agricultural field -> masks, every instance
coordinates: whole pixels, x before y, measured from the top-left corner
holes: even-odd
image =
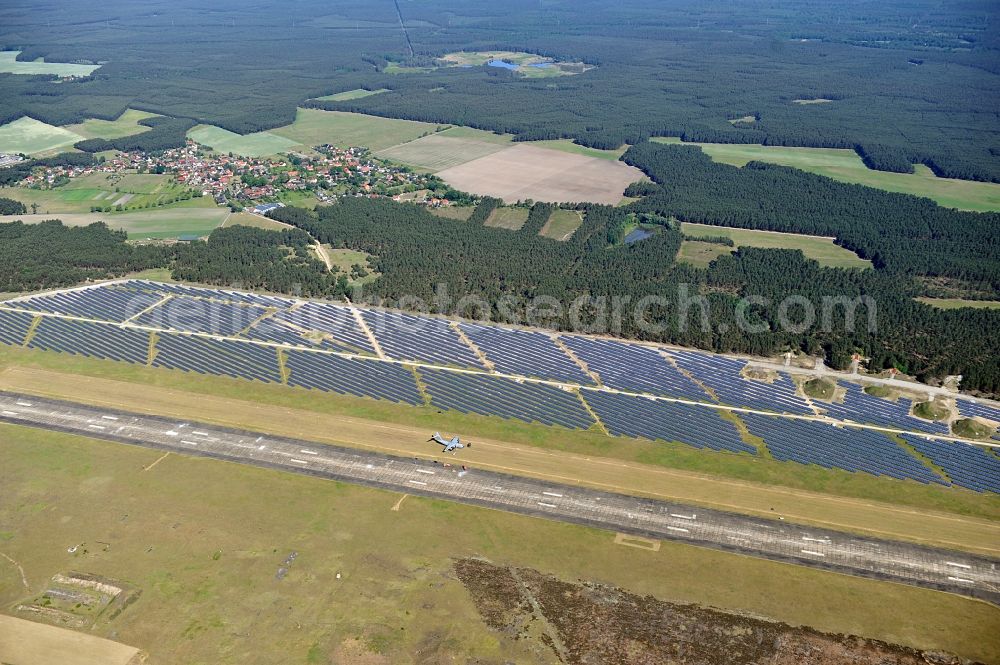
[[[218,127],[207,125],[197,125],[188,131],[187,137],[202,145],[210,148],[216,152],[229,153],[252,157],[260,157],[273,155],[291,150],[297,146],[297,142],[267,131],[244,135],[240,135]]]
[[[272,130],[268,133],[290,140],[301,149],[328,143],[341,147],[363,146],[375,151],[401,144],[438,131],[443,126],[427,123],[378,117],[363,114],[300,108],[297,112],[295,123]]]
[[[918,297],[916,300],[940,309],[978,308],[981,309],[1000,309],[1000,301],[978,300],[971,300],[951,298],[940,298]]]
[[[370,90],[359,88],[314,98],[318,101],[348,101],[368,97],[390,91],[385,88]]]
[[[826,267],[871,269],[871,263],[848,250],[834,244],[833,239],[814,236],[766,231],[750,230],[689,223],[681,223],[681,231],[686,235],[696,237],[717,237],[722,236],[730,238],[739,246],[801,250],[806,257],[813,259]],[[699,251],[704,252],[703,246],[688,250],[689,254],[696,255]],[[726,252],[731,249],[720,245]]]
[[[16,61],[17,57],[22,51],[0,51],[0,73],[6,73],[26,75],[54,75],[64,77],[78,77],[87,76],[100,67],[100,65],[61,63],[46,62],[41,58],[28,62]]]
[[[587,147],[575,143],[569,139],[557,139],[555,140],[545,140],[526,142],[527,145],[562,151],[570,153],[614,161],[618,161],[628,148],[625,144],[616,150],[605,150]]]
[[[540,230],[539,235],[559,241],[565,241],[569,239],[576,230],[582,223],[583,219],[581,213],[575,210],[568,210],[559,208],[553,211],[546,222]]]
[[[942,206],[974,211],[1000,211],[1000,184],[936,177],[928,167],[919,164],[914,166],[915,174],[892,173],[869,169],[854,150],[841,149],[770,146],[739,144],[719,144],[691,143],[683,145],[697,145],[715,161],[742,167],[748,162],[756,160],[796,168],[844,182],[859,184],[894,192],[905,193],[930,198]],[[681,144],[679,138],[652,138],[653,142]]]
[[[229,209],[211,204],[204,207],[173,207],[162,209],[117,213],[73,213],[22,215],[5,218],[5,220],[18,219],[27,223],[35,223],[58,217],[66,226],[84,226],[100,221],[105,222],[109,228],[125,230],[130,239],[159,238],[166,239],[189,235],[206,236],[223,223],[230,214]]]
[[[437,175],[456,189],[500,198],[509,203],[529,199],[548,202],[588,202],[614,204],[619,203],[626,186],[643,178],[642,172],[623,163],[538,147],[524,143],[517,143],[508,148],[466,163],[440,171]]]
[[[115,120],[104,120],[93,118],[88,119],[81,123],[72,125],[68,125],[62,128],[88,139],[98,138],[105,139],[112,139],[142,133],[150,129],[137,123],[142,120],[153,117],[157,117],[157,114],[131,109],[127,109]]]
[[[135,665],[140,658],[138,649],[116,642],[69,629],[4,615],[0,615],[0,662],[12,665],[28,665],[32,663],[62,663],[68,665]]]
[[[485,226],[497,228],[502,228],[514,231],[519,230],[523,226],[527,219],[529,212],[528,208],[518,207],[511,207],[499,206],[493,210],[488,218],[484,223]]]
[[[188,206],[197,207],[203,204],[201,198],[212,201],[207,197],[173,201],[189,190],[171,181],[173,176],[148,174],[127,174],[122,176],[104,173],[94,173],[73,179],[65,185],[51,189],[37,189],[22,187],[10,187],[0,188],[0,195],[21,201],[30,208],[33,203],[37,205],[39,213],[49,214],[90,212],[93,206],[116,208],[120,204],[125,212],[149,207],[179,207]]]
[[[9,153],[22,153],[28,155],[37,155],[56,152],[62,149],[70,148],[74,144],[84,139],[84,136],[68,129],[47,124],[32,118],[25,116],[0,126],[0,152]]]
[[[568,580],[595,580],[631,593],[683,604],[695,603],[838,633],[860,634],[925,649],[939,649],[991,663],[1000,657],[995,631],[997,608],[958,596],[665,542],[654,550],[627,546],[610,532],[313,478],[1,424],[0,481],[12,500],[0,504],[4,554],[20,564],[32,589],[67,569],[128,581],[143,593],[116,618],[100,618],[90,635],[114,638],[144,651],[156,663],[361,662],[375,664],[418,662],[414,654],[434,654],[436,662],[483,660],[525,663],[550,662],[550,655],[481,622],[474,600],[453,571],[454,560],[477,556],[495,564],[527,567]],[[0,559],[0,603],[8,607],[28,597],[16,567]],[[71,555],[66,543],[80,545]]]
[[[434,172],[460,165],[505,149],[509,144],[509,139],[506,143],[493,142],[448,135],[449,131],[433,134],[377,152],[375,156],[383,159]]]
[[[446,206],[448,207],[430,208],[429,212],[439,217],[461,221],[467,221],[474,210],[474,206]]]
[[[221,227],[229,227],[239,225],[246,226],[268,230],[283,230],[289,228],[288,225],[257,214],[242,212],[229,214]]]

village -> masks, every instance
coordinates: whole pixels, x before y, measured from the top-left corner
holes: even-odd
[[[343,148],[330,145],[317,146],[312,154],[292,153],[270,157],[249,157],[210,151],[189,139],[185,146],[156,153],[122,152],[99,156],[92,165],[63,165],[40,167],[20,182],[18,186],[39,189],[53,189],[66,184],[73,179],[97,173],[120,175],[133,173],[171,175],[175,184],[205,196],[212,196],[219,205],[228,205],[234,210],[252,209],[270,203],[278,203],[296,193],[311,193],[319,202],[328,203],[342,196],[381,198],[388,197],[439,207],[451,205],[445,194],[449,187],[433,175],[414,172],[402,166],[375,159],[366,148],[354,147]]]

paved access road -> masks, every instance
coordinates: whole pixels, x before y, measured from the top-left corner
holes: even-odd
[[[447,455],[450,467],[431,461],[405,458],[196,423],[130,413],[0,391],[0,421],[67,432],[180,453],[244,463],[476,505],[660,539],[668,539],[851,574],[955,592],[1000,604],[1000,560],[906,543],[867,538],[844,533],[696,507],[472,469],[462,470],[462,457]],[[414,450],[424,452],[433,444],[414,440]]]

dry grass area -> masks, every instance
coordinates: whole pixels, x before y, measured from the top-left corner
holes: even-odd
[[[430,135],[377,152],[377,157],[435,172],[454,167],[505,149],[509,143],[481,140],[458,136],[448,136],[445,132]]]
[[[593,202],[613,205],[619,202],[627,185],[644,178],[642,172],[623,163],[566,152],[547,149],[521,143],[494,153],[439,172],[439,176],[456,189],[500,198],[509,203],[529,199],[548,202]]]
[[[720,244],[700,241],[683,240],[677,254],[677,262],[686,263],[699,268],[707,268],[712,261],[719,257],[733,252],[735,248]]]
[[[139,650],[130,646],[91,635],[62,628],[8,616],[0,615],[0,663],[7,665],[138,665],[140,657]]]
[[[445,206],[447,207],[429,208],[429,212],[439,217],[461,221],[467,221],[476,207],[472,206]]]
[[[805,467],[716,455],[666,444],[518,424],[494,419],[465,417],[438,413],[436,409],[408,408],[305,390],[194,376],[175,371],[142,369],[105,362],[106,367],[130,373],[140,372],[148,384],[73,374],[34,367],[12,366],[0,372],[0,389],[52,397],[170,417],[191,418],[193,413],[203,422],[385,452],[403,456],[433,458],[438,452],[423,445],[428,432],[438,428],[476,440],[464,459],[475,467],[626,493],[685,502],[771,518],[782,517],[797,522],[996,555],[1000,554],[1000,522],[996,522],[996,505],[981,495],[968,496],[980,506],[982,518],[903,504],[908,492],[933,493],[951,506],[965,496],[953,490],[871,478],[869,486],[884,488],[887,499],[855,498],[662,466],[658,462],[675,455],[693,455],[704,464],[751,464],[804,478],[819,472]],[[835,488],[840,475],[821,473],[824,490]],[[68,361],[63,355],[37,354],[44,358],[55,358],[61,368]],[[854,474],[842,474],[853,481],[864,482]]]
[[[568,240],[582,223],[583,219],[581,213],[577,210],[555,209],[539,232],[539,235],[559,241],[564,241]]]
[[[502,228],[515,231],[521,229],[527,219],[529,212],[528,208],[516,207],[496,207],[491,213],[484,225],[489,227]]]

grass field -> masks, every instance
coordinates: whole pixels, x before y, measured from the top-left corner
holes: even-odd
[[[0,424],[0,481],[9,499],[0,504],[3,552],[22,565],[33,590],[56,573],[74,570],[126,580],[142,589],[140,598],[116,619],[99,621],[94,635],[114,637],[149,652],[150,661],[161,664],[350,662],[372,664],[482,661],[532,663],[552,660],[519,640],[488,630],[450,566],[454,557],[479,556],[501,564],[527,566],[568,579],[593,580],[669,600],[741,611],[833,632],[853,633],[994,662],[1000,657],[995,631],[999,610],[988,604],[938,592],[867,580],[666,542],[656,552],[615,544],[614,533],[273,471],[151,450]],[[0,559],[0,603],[8,607],[26,596],[17,570]],[[282,580],[276,573],[291,552],[297,553]],[[67,554],[67,543],[83,543],[87,553]]]
[[[67,629],[9,616],[0,615],[0,662],[13,665],[29,665],[33,663],[60,663],[64,665],[134,665],[138,662],[138,649],[126,645]]]
[[[348,101],[367,97],[383,93],[390,91],[384,88],[373,90],[368,90],[359,88],[333,94],[314,98],[318,101]]]
[[[801,250],[806,257],[813,259],[826,267],[851,268],[871,268],[871,262],[860,258],[852,252],[834,244],[832,239],[805,235],[749,230],[698,224],[681,223],[681,231],[687,235],[697,237],[715,237],[724,236],[730,238],[739,246],[793,249]],[[731,249],[720,245],[725,251]]]
[[[581,213],[575,210],[568,210],[559,208],[553,211],[546,222],[540,230],[539,235],[560,241],[567,241],[581,224],[583,220]]]
[[[509,145],[509,141],[502,143],[494,141],[486,141],[458,136],[449,136],[447,131],[427,136],[382,150],[376,153],[376,157],[434,172],[460,165],[505,149]],[[481,133],[485,135],[491,135],[487,132]]]
[[[1000,548],[1000,497],[794,464],[698,450],[678,444],[609,437],[596,431],[579,432],[420,407],[406,407],[377,401],[254,383],[6,347],[0,348],[0,389],[43,395],[174,417],[189,417],[192,412],[205,422],[370,449],[406,456],[433,456],[438,452],[414,446],[425,440],[428,431],[439,430],[475,438],[476,446],[466,459],[477,467],[738,511],[772,519],[779,515],[793,521],[998,555]]]
[[[74,76],[87,76],[100,67],[100,65],[92,65],[61,63],[51,63],[45,62],[41,59],[28,62],[23,62],[15,60],[22,51],[0,51],[0,73],[6,73],[26,75],[54,75],[63,77]]]
[[[247,226],[269,230],[283,230],[289,228],[287,225],[281,223],[259,215],[242,212],[229,214],[222,226],[227,227],[238,225]]]
[[[474,206],[447,206],[449,207],[431,208],[428,210],[434,215],[445,218],[463,221],[467,221],[474,210]]]
[[[369,274],[362,278],[351,280],[352,284],[366,284],[378,278],[379,273],[375,272],[369,265],[370,255],[364,252],[341,248],[333,248],[327,245],[326,250],[333,268],[338,271],[350,275],[351,271],[353,265],[357,264],[365,268]]]
[[[735,249],[721,244],[707,242],[687,240],[683,240],[677,254],[677,261],[691,265],[700,268],[706,268],[713,261],[720,256],[731,253]]]
[[[284,138],[306,148],[327,143],[341,147],[364,146],[376,151],[416,139],[425,134],[434,133],[440,127],[436,124],[385,118],[362,114],[299,108],[294,124],[274,129],[270,133]]]
[[[225,153],[232,153],[244,156],[257,157],[273,155],[294,149],[299,143],[267,131],[244,135],[240,135],[218,127],[207,125],[197,125],[187,132],[187,137],[218,152]]]
[[[558,139],[556,140],[546,140],[526,142],[529,145],[597,158],[613,161],[617,161],[625,152],[628,148],[627,144],[615,150],[605,150],[587,147],[575,143],[570,139]]]
[[[948,298],[938,298],[918,297],[916,300],[940,309],[976,308],[989,309],[1000,309],[1000,301],[993,301],[971,300]]]
[[[92,118],[78,124],[68,125],[63,128],[87,139],[97,138],[112,139],[148,131],[150,128],[137,124],[141,120],[157,116],[157,114],[131,109],[127,109],[116,119],[111,121]]]
[[[26,116],[0,126],[0,152],[9,153],[21,153],[32,155],[47,153],[70,147],[85,137],[68,129],[50,125]]]
[[[104,221],[110,229],[124,229],[131,239],[154,238],[173,238],[183,235],[206,236],[215,228],[221,225],[230,213],[228,209],[213,205],[201,207],[170,208],[122,213],[64,213],[14,216],[1,219],[5,221],[19,219],[27,223],[35,223],[54,218],[61,219],[66,226],[84,226],[99,221]]]
[[[914,174],[891,173],[869,169],[853,150],[839,149],[770,146],[737,144],[712,144],[690,143],[700,147],[716,161],[742,167],[752,159],[796,168],[844,182],[860,184],[895,192],[906,193],[930,198],[943,206],[976,211],[1000,211],[1000,184],[942,178],[938,178],[926,166],[916,165]],[[682,143],[676,137],[650,139],[656,142],[675,144]]]
[[[514,207],[498,207],[492,211],[483,225],[496,228],[502,228],[515,231],[520,229],[526,221],[529,213],[528,208]]]

